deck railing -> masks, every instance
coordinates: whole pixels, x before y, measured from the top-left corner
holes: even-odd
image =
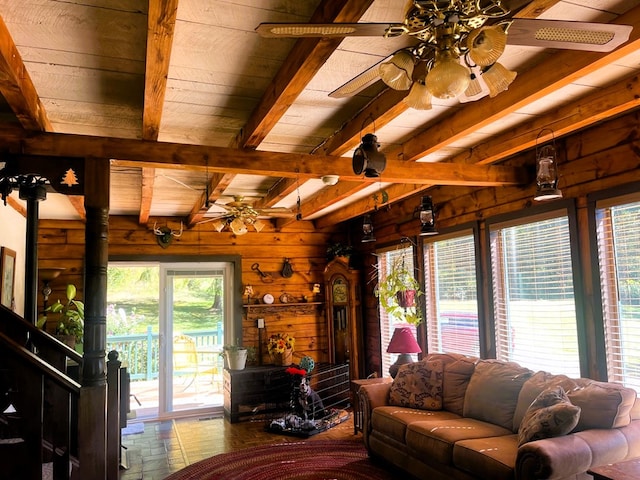
[[[148,325],[146,333],[108,336],[107,341],[107,351],[115,350],[119,352],[121,361],[126,362],[131,380],[154,380],[158,378],[159,372],[159,334],[152,331],[152,327]],[[209,330],[185,331],[180,333],[191,337],[195,340],[197,348],[206,349],[209,353],[215,349],[222,350],[223,342],[223,334],[221,326],[216,329]]]

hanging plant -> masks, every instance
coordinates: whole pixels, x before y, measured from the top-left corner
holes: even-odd
[[[393,260],[390,271],[385,277],[383,281],[379,282],[373,292],[379,300],[381,306],[387,313],[398,321],[416,325],[420,324],[422,320],[422,316],[417,303],[418,297],[423,294],[418,283],[413,274],[406,266],[403,258],[398,257]]]

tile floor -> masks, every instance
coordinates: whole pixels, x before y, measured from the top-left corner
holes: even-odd
[[[194,417],[182,419],[146,422],[143,433],[123,435],[122,443],[125,448],[128,469],[120,469],[120,480],[162,480],[170,474],[198,461],[218,454],[258,445],[292,441],[292,437],[272,433],[265,431],[265,420],[247,421],[232,424],[222,418],[221,413],[200,418]],[[346,438],[361,442],[361,434],[354,435],[352,418],[311,438],[311,439]]]

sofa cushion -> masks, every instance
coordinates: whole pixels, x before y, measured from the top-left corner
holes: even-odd
[[[513,429],[513,420],[519,394],[523,384],[533,373],[531,370],[520,366],[514,362],[507,362],[495,360],[478,360],[465,394],[463,416],[485,421],[507,428],[513,432],[518,431]]]
[[[543,391],[533,402],[525,414],[518,432],[518,444],[522,445],[530,441],[565,435],[572,431],[577,424],[580,414],[580,407],[573,405],[562,387],[556,386]]]
[[[517,435],[511,434],[503,436],[463,440],[455,444],[453,451],[453,462],[454,466],[473,475],[474,478],[497,480],[514,480],[514,471],[518,448]]]
[[[513,430],[518,431],[524,416],[533,401],[545,390],[552,387],[560,386],[568,393],[577,388],[579,388],[577,382],[564,375],[556,375],[543,371],[539,371],[529,378],[523,385],[518,398],[518,402],[514,416],[514,421]]]
[[[465,394],[471,377],[474,371],[476,363],[478,359],[474,357],[462,357],[455,361],[445,364],[444,368],[443,385],[443,409],[462,415],[463,411]]]
[[[416,408],[426,410],[442,410],[443,364],[441,360],[432,360],[430,361],[422,361],[405,364],[400,367],[391,387],[389,397],[389,404],[399,406]]]
[[[459,416],[453,413],[441,410],[437,411],[420,410],[411,408],[392,406],[377,407],[373,410],[371,419],[372,429],[377,431],[404,444],[406,439],[406,433],[407,425],[415,422],[430,421],[448,421],[460,418]]]
[[[470,418],[459,418],[450,420],[433,420],[412,422],[407,426],[406,437],[406,446],[412,450],[428,456],[430,460],[449,465],[453,463],[452,457],[454,445],[459,441],[468,439],[501,436],[511,434],[511,430],[489,423]]]
[[[628,425],[631,420],[631,410],[635,402],[637,395],[634,390],[612,382],[601,382],[585,379],[580,379],[576,382],[583,387],[569,392],[568,396],[572,403],[581,408],[581,415],[575,431],[579,431],[592,428],[616,428]]]

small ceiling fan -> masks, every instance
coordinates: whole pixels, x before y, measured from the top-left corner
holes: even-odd
[[[235,195],[233,200],[225,204],[212,204],[210,210],[217,207],[221,210],[213,215],[197,223],[200,224],[214,222],[214,228],[219,232],[228,227],[235,235],[242,235],[248,232],[248,226],[259,232],[264,228],[265,224],[260,218],[289,218],[295,215],[291,209],[283,207],[265,208],[255,208],[249,202],[245,201],[243,196]]]
[[[404,100],[410,107],[418,109],[431,109],[431,97],[446,99],[456,97],[462,102],[476,100],[487,95],[494,96],[507,89],[517,74],[508,70],[497,61],[504,51],[506,44],[604,52],[613,50],[628,40],[632,27],[625,25],[566,21],[510,18],[511,12],[500,0],[410,0],[402,23],[342,23],[320,24],[298,23],[262,23],[255,30],[264,37],[329,37],[374,36],[394,37],[406,35],[416,39],[416,45],[397,51],[330,93],[332,97],[350,97],[379,80],[395,90],[411,90]]]

